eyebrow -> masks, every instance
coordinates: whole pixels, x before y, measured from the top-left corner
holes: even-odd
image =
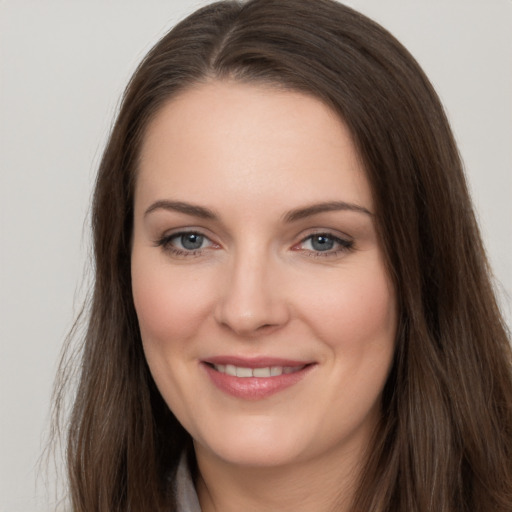
[[[175,211],[200,218],[213,220],[217,219],[217,215],[212,210],[196,205],[179,201],[159,200],[154,203],[145,211],[144,215],[145,217],[154,211],[160,209],[171,211]]]
[[[302,219],[322,213],[332,211],[352,211],[372,216],[374,215],[366,208],[356,204],[339,201],[330,201],[332,202],[327,202],[315,204],[302,208],[295,209],[285,214],[284,218],[285,222],[291,223]]]
[[[339,201],[332,201],[315,204],[305,207],[294,209],[288,212],[284,216],[284,221],[288,223],[292,223],[302,219],[322,213],[332,211],[352,211],[372,216],[374,215],[367,209],[356,204]],[[217,220],[218,216],[210,209],[200,206],[185,202],[165,200],[158,200],[147,209],[144,214],[145,217],[154,211],[161,209],[170,211],[174,211],[201,218],[211,220]]]

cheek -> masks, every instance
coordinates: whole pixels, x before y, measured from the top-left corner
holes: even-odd
[[[388,352],[394,345],[397,318],[395,294],[382,264],[378,261],[358,268],[352,268],[342,275],[327,280],[322,287],[315,286],[316,293],[303,297],[302,302],[308,305],[307,312],[311,323],[315,323],[317,331],[328,345],[335,351],[342,350],[346,353],[362,354],[370,348],[382,347]]]
[[[311,326],[314,322],[317,335],[328,349],[325,355],[325,362],[328,369],[328,382],[325,386],[320,398],[315,396],[316,401],[322,400],[323,408],[330,411],[332,422],[326,425],[326,436],[338,436],[338,431],[351,432],[356,430],[368,420],[371,424],[379,413],[380,397],[392,364],[395,347],[397,317],[395,293],[383,266],[372,264],[350,269],[338,282],[332,281],[324,285],[324,293],[318,294],[310,301],[309,316]]]
[[[188,404],[194,401],[187,400],[190,390],[188,375],[190,372],[189,363],[195,360],[195,346],[192,341],[209,310],[209,294],[206,290],[211,288],[206,281],[179,269],[172,269],[164,257],[156,257],[141,250],[134,250],[132,254],[132,293],[142,339],[143,348],[151,373],[160,392],[171,409],[182,418],[188,418]]]
[[[135,307],[144,344],[152,343],[157,344],[164,344],[174,340],[184,341],[192,335],[200,320],[208,311],[211,298],[211,287],[207,281],[189,273],[174,269],[164,263],[152,261],[149,265],[142,257],[134,253],[132,259],[132,290]]]

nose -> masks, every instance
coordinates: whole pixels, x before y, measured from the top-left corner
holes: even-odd
[[[241,255],[231,262],[230,266],[221,289],[220,297],[216,305],[214,314],[217,322],[240,336],[249,337],[254,337],[272,332],[283,327],[289,321],[290,315],[289,306],[287,302],[282,273],[276,264],[271,262],[271,258],[263,254],[250,253],[245,256]]]

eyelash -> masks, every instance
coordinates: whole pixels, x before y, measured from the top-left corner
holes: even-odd
[[[324,257],[322,258],[335,257],[339,257],[342,253],[351,252],[354,248],[354,241],[352,240],[340,238],[328,232],[317,232],[310,234],[293,247],[298,247],[300,248],[294,249],[302,252],[307,256],[315,258]],[[323,251],[308,249],[301,249],[300,246],[309,240],[312,241],[315,237],[328,239],[338,246],[338,249],[332,250],[334,249]]]
[[[190,257],[197,256],[201,255],[205,248],[191,249],[190,250],[178,248],[172,245],[173,241],[187,235],[194,235],[210,242],[214,246],[216,245],[205,235],[199,232],[193,231],[181,231],[183,232],[174,233],[170,235],[166,235],[159,239],[155,242],[155,246],[162,247],[165,251],[170,253],[175,256],[180,257]]]
[[[297,244],[292,247],[293,250],[299,251],[309,257],[317,258],[320,257],[334,257],[339,256],[343,253],[349,252],[354,249],[354,241],[340,238],[328,232],[317,232],[310,234],[304,238]],[[177,257],[189,257],[200,256],[206,248],[190,249],[190,250],[178,248],[172,245],[173,241],[187,235],[194,235],[210,242],[211,246],[216,247],[220,247],[211,241],[208,237],[200,232],[192,231],[184,231],[161,237],[155,242],[155,246],[161,247],[166,251]],[[315,237],[328,239],[334,244],[338,245],[339,248],[335,250],[329,250],[323,251],[311,249],[304,249],[300,247],[308,241],[312,241]]]

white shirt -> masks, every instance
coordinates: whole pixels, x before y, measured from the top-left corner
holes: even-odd
[[[177,470],[174,485],[177,507],[177,512],[201,512],[201,510],[198,498],[191,475],[186,452],[185,450],[181,456]]]

